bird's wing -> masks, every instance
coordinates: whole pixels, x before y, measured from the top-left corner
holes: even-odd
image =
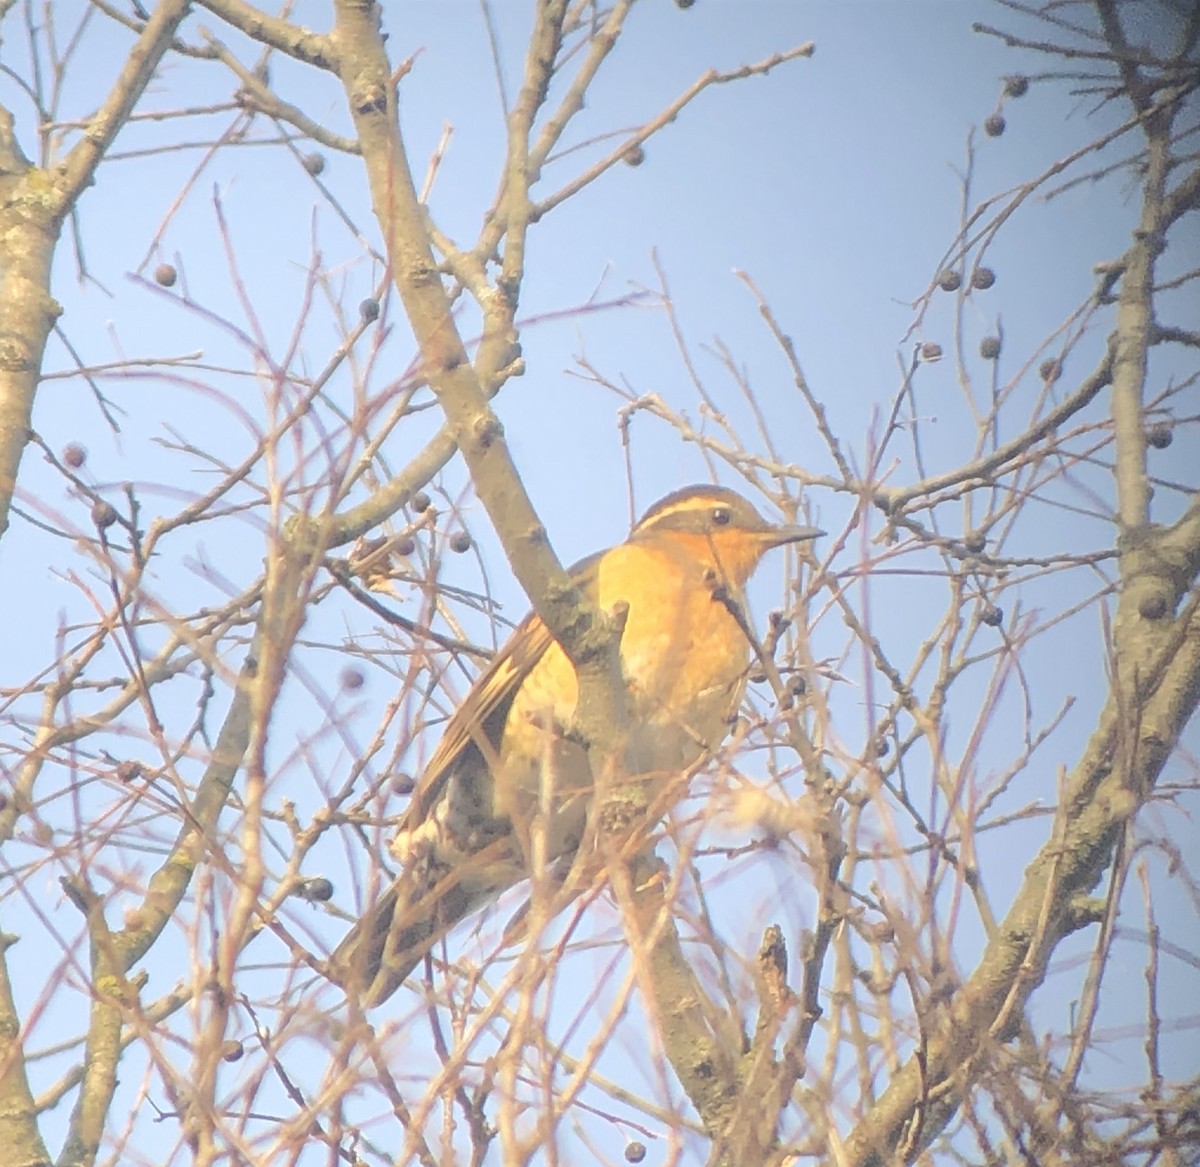
[[[530,613],[515,629],[486,669],[476,679],[467,695],[452,715],[442,738],[425,768],[400,828],[410,829],[425,821],[444,789],[447,777],[457,764],[473,751],[486,760],[498,751],[509,709],[522,683],[553,642],[553,635],[536,613]],[[569,572],[575,585],[594,600],[596,589],[598,555],[593,555],[574,565]]]

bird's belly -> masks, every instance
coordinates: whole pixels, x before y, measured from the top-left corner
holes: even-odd
[[[628,691],[630,719],[623,754],[627,778],[646,780],[652,786],[650,796],[723,742],[740,698],[750,648],[737,622],[708,589],[689,588],[684,595],[665,571],[633,592],[607,590],[601,577],[601,604],[610,611],[619,602],[628,604],[621,646],[622,671]],[[573,668],[558,644],[552,644],[521,686],[506,723],[501,751],[505,772],[497,784],[496,810],[518,823],[540,822],[552,855],[568,848],[582,836],[594,781],[584,748],[570,736],[576,712],[578,688]]]
[[[740,695],[746,662],[745,650],[731,651],[727,642],[714,643],[702,634],[656,647],[651,645],[623,661],[633,708],[633,759],[642,771],[686,769],[707,752],[718,747],[726,734]]]

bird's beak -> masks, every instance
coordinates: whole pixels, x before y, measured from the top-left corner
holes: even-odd
[[[823,530],[811,526],[795,525],[784,525],[775,527],[764,533],[764,540],[768,548],[772,548],[792,543],[816,539],[826,534]]]

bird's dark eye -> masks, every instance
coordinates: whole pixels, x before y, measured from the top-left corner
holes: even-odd
[[[731,512],[729,508],[721,506],[713,509],[711,518],[713,523],[720,526],[728,525],[731,519]]]

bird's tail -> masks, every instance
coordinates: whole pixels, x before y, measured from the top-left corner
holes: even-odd
[[[330,976],[367,1009],[378,1005],[390,997],[412,973],[428,950],[458,922],[496,897],[499,892],[514,882],[513,873],[506,872],[506,878],[497,878],[497,873],[491,870],[484,879],[475,864],[455,870],[439,864],[420,864],[401,873],[353,926],[329,958]]]

